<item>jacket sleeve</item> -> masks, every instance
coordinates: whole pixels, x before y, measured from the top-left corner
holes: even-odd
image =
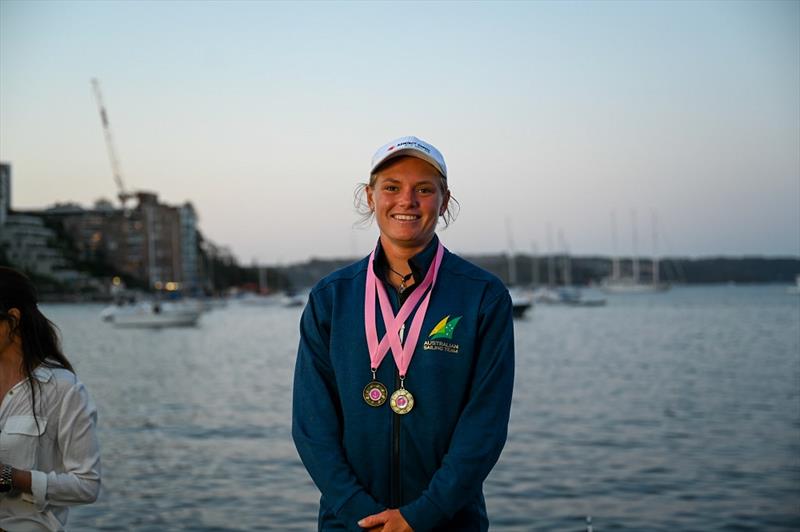
[[[316,294],[312,292],[300,322],[300,340],[295,369],[293,395],[292,434],[295,445],[302,461],[320,491],[327,506],[349,530],[362,530],[357,525],[357,521],[367,516],[384,510],[362,486],[353,472],[342,447],[342,427],[340,406],[336,381],[329,354],[329,324],[325,323],[321,315],[330,315],[323,310]]]
[[[416,532],[429,530],[451,518],[466,504],[476,497],[489,473],[498,459],[506,440],[514,378],[514,349],[512,304],[508,293],[504,288],[502,293],[486,304],[480,315],[475,369],[468,400],[456,425],[448,451],[428,487],[419,498],[400,508],[400,512]]]
[[[56,436],[58,447],[61,453],[64,472],[53,472],[31,471],[31,486],[32,496],[28,496],[41,512],[49,505],[63,506],[92,503],[97,499],[100,488],[100,453],[95,431],[97,416],[97,410],[86,389],[81,382],[76,381],[65,393],[59,406],[59,424]]]

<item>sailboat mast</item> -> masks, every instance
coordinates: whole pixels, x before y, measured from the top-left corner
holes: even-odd
[[[259,294],[266,294],[268,291],[268,281],[267,270],[265,266],[259,264],[258,270]]]
[[[652,263],[653,279],[653,286],[658,287],[660,280],[658,249],[658,219],[655,211],[652,211],[651,215],[652,225],[653,253]]]
[[[571,267],[569,255],[565,238],[561,229],[558,230],[559,244],[563,250],[562,263],[562,274],[565,288],[572,285],[571,278]]]
[[[612,268],[611,279],[615,281],[620,278],[620,264],[618,248],[618,242],[617,225],[616,214],[613,210],[610,214],[611,218],[612,232]]]
[[[505,220],[508,246],[508,266],[509,286],[515,286],[517,282],[516,262],[514,252],[514,245],[510,221],[507,217]]]
[[[547,232],[546,239],[547,237],[548,269],[548,287],[552,289],[555,285],[555,273],[554,254],[554,250],[552,230],[550,223],[547,223]]]
[[[638,253],[638,234],[637,225],[638,223],[636,210],[631,210],[632,230],[632,243],[633,247],[632,268],[632,275],[634,283],[638,284],[640,279],[640,269]]]

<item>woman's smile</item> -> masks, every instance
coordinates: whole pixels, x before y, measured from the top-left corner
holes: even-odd
[[[413,222],[421,219],[421,215],[405,214],[393,214],[389,216],[397,221],[404,222]]]

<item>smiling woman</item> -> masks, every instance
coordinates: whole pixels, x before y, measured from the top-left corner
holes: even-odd
[[[446,250],[435,233],[439,217],[449,224],[453,202],[449,189],[447,169],[443,156],[435,147],[415,137],[404,137],[379,148],[372,160],[369,184],[361,185],[356,193],[368,220],[374,215],[381,235],[371,255],[326,277],[312,290],[300,324],[301,336],[295,371],[292,433],[300,457],[322,494],[318,523],[321,530],[441,530],[486,531],[489,525],[481,486],[498,458],[505,442],[513,384],[514,346],[510,296],[500,280]],[[390,350],[395,364],[381,364]]]

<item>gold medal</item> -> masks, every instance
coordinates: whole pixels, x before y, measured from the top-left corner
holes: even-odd
[[[414,399],[412,394],[406,389],[401,387],[393,393],[390,399],[390,405],[392,410],[397,414],[402,415],[406,414],[412,410],[414,405]]]
[[[364,387],[363,394],[363,398],[367,404],[373,407],[378,407],[385,403],[388,393],[386,388],[383,384],[376,380],[373,380]]]

